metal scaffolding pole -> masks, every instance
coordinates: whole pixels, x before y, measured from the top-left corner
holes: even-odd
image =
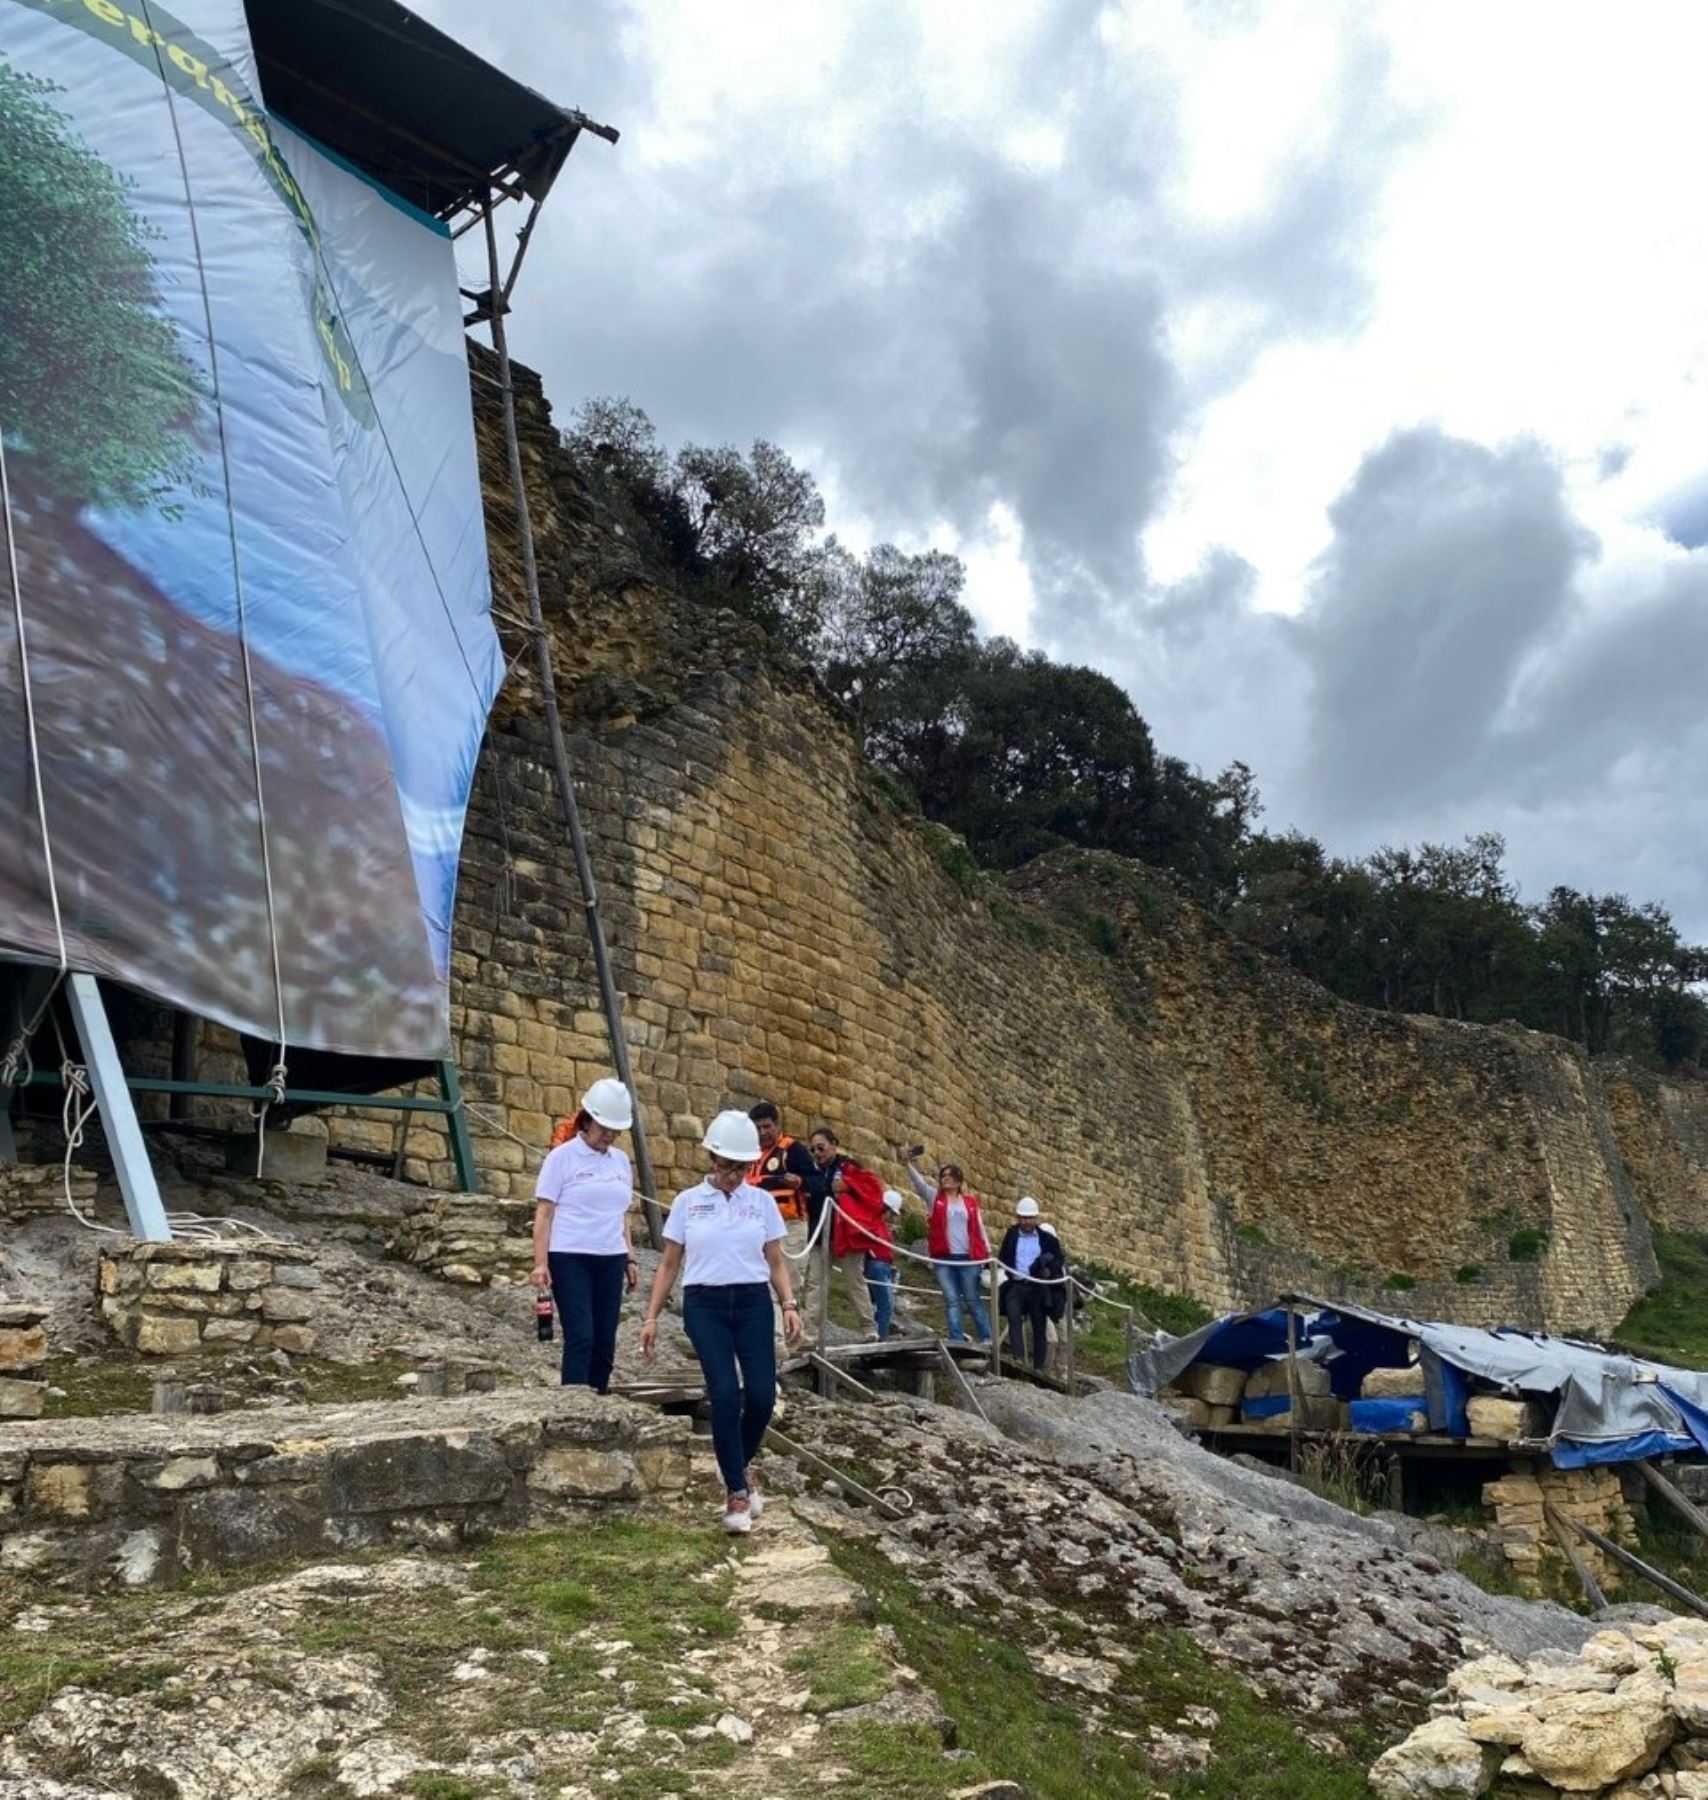
[[[534,639],[548,741],[580,886],[610,1046],[617,1074],[634,1099],[633,1144],[650,1240],[654,1249],[663,1248],[662,1221],[638,1093],[633,1079],[618,994],[609,958],[594,872],[581,819],[564,738],[549,639],[543,615],[534,537],[520,451],[511,367],[504,322],[510,285],[501,282],[493,196],[489,193],[484,219],[489,265],[488,305],[493,347],[498,362],[502,418],[513,491],[531,633]]]

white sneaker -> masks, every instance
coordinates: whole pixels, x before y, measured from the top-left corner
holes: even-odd
[[[744,1534],[750,1532],[752,1527],[752,1507],[749,1495],[732,1495],[727,1498],[723,1522],[724,1531],[733,1534]]]
[[[764,1509],[764,1499],[751,1469],[747,1472],[748,1490],[748,1508],[750,1518],[755,1522],[762,1516]]]

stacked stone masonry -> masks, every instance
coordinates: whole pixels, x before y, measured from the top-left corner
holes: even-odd
[[[385,1542],[453,1549],[498,1530],[561,1522],[589,1506],[629,1508],[684,1489],[689,1474],[688,1422],[582,1390],[548,1389],[470,1395],[464,1398],[169,1418],[141,1417],[46,1421],[13,1427],[0,1445],[0,1571],[33,1573],[79,1586],[164,1582],[194,1571],[353,1551]]]
[[[499,1199],[483,1195],[455,1195],[442,1197],[400,1223],[387,1246],[389,1253],[450,1281],[483,1286],[526,1280],[532,1268],[532,1202],[524,1199]]]
[[[1586,1331],[1610,1330],[1657,1275],[1648,1221],[1700,1217],[1708,1184],[1703,1109],[1676,1084],[1608,1081],[1568,1044],[1543,1034],[1376,1013],[1346,1005],[1236,942],[1156,873],[1112,857],[1059,853],[1003,882],[976,876],[946,834],[906,811],[861,759],[849,722],[813,679],[733,614],[677,591],[622,502],[560,450],[539,385],[522,373],[521,426],[543,587],[578,784],[660,1184],[667,1192],[698,1177],[700,1127],[720,1106],[773,1096],[797,1132],[823,1119],[893,1180],[892,1146],[907,1139],[960,1159],[999,1215],[1027,1190],[1042,1197],[1073,1252],[1215,1304],[1262,1297],[1278,1272],[1299,1289],[1416,1294],[1441,1316]],[[525,1202],[548,1132],[611,1061],[530,665],[521,659],[498,702],[479,769],[460,876],[450,1017],[484,1188]],[[512,617],[524,611],[513,510],[487,384],[476,381],[495,598]],[[336,1123],[334,1142],[404,1153],[409,1176],[448,1189],[455,1175],[441,1127],[374,1117]],[[203,1073],[236,1072],[235,1040],[204,1029]],[[156,1020],[137,1053],[164,1064],[168,1037]]]
[[[137,1243],[127,1239],[102,1248],[98,1276],[102,1316],[126,1347],[146,1355],[177,1356],[242,1348],[277,1348],[297,1355],[314,1350],[313,1320],[321,1277],[308,1248],[278,1241]]]
[[[0,1221],[19,1223],[29,1219],[64,1211],[66,1207],[65,1172],[62,1163],[56,1159],[14,1164],[0,1163]],[[97,1189],[97,1177],[89,1170],[74,1166],[71,1172],[71,1199],[85,1213],[93,1205]]]
[[[1564,1564],[1564,1554],[1545,1514],[1548,1507],[1621,1543],[1635,1542],[1636,1525],[1616,1471],[1609,1467],[1563,1470],[1536,1459],[1516,1459],[1506,1474],[1483,1487],[1483,1500],[1493,1517],[1492,1535],[1516,1573],[1533,1580],[1541,1575],[1544,1563]],[[1621,1573],[1598,1548],[1574,1537],[1574,1545],[1599,1581],[1609,1583],[1621,1579]]]
[[[39,1418],[44,1409],[46,1387],[43,1370],[49,1352],[46,1328],[48,1309],[30,1302],[8,1299],[0,1294],[0,1421]]]

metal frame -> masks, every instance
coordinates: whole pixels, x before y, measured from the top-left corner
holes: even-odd
[[[88,973],[70,972],[66,984],[68,1002],[110,1148],[133,1237],[141,1241],[170,1242],[173,1234],[158,1188],[96,978]]]

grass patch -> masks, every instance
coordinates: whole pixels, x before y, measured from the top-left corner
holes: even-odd
[[[1127,1637],[1127,1647],[1139,1653],[1100,1708],[1108,1712],[1107,1729],[1092,1720],[1086,1694],[1043,1677],[1011,1639],[1019,1635],[1018,1620],[953,1617],[922,1599],[899,1572],[868,1545],[837,1540],[829,1546],[836,1561],[871,1593],[881,1618],[898,1633],[908,1662],[927,1674],[971,1756],[952,1765],[930,1755],[923,1735],[857,1728],[833,1739],[860,1784],[840,1791],[875,1796],[936,1796],[998,1777],[1015,1782],[1040,1800],[1121,1800],[1156,1789],[1206,1800],[1352,1800],[1366,1795],[1362,1761],[1336,1759],[1303,1741],[1285,1716],[1261,1703],[1236,1677],[1211,1662],[1185,1632],[1151,1627]],[[1142,1748],[1152,1725],[1176,1731],[1187,1706],[1209,1706],[1218,1713],[1209,1768],[1199,1774],[1156,1777],[1145,1774]]]
[[[398,1399],[402,1391],[397,1384],[397,1377],[418,1368],[418,1363],[412,1360],[381,1358],[354,1363],[333,1362],[319,1359],[296,1358],[295,1373],[305,1384],[307,1401],[316,1404],[339,1404]]]
[[[1615,1333],[1621,1344],[1668,1361],[1681,1362],[1695,1369],[1708,1369],[1708,1235],[1684,1234],[1655,1230],[1654,1240],[1661,1273],[1660,1284],[1634,1307]]]
[[[808,1679],[808,1712],[831,1712],[874,1702],[887,1692],[891,1682],[888,1667],[869,1628],[861,1625],[845,1624],[793,1654],[786,1663],[787,1669]]]
[[[118,1355],[94,1357],[63,1356],[49,1358],[41,1370],[48,1385],[62,1389],[65,1397],[47,1402],[51,1417],[94,1417],[125,1413],[148,1413],[151,1407],[154,1372],[133,1359],[120,1360]]]
[[[1471,1285],[1481,1281],[1484,1272],[1482,1265],[1477,1263],[1469,1263],[1460,1266],[1455,1272],[1454,1277],[1455,1282],[1464,1285]]]
[[[1237,1241],[1255,1247],[1268,1247],[1271,1241],[1261,1226],[1251,1222],[1243,1222],[1236,1227],[1235,1234]]]
[[[1134,1308],[1144,1321],[1175,1335],[1184,1335],[1211,1319],[1211,1312],[1190,1296],[1173,1294],[1134,1281],[1098,1264],[1086,1264],[1106,1298]],[[1124,1314],[1101,1300],[1091,1300],[1082,1316],[1090,1321],[1075,1337],[1075,1371],[1125,1382],[1127,1343]]]
[[[1384,1290],[1400,1292],[1409,1291],[1417,1286],[1416,1278],[1407,1273],[1395,1271],[1388,1274],[1382,1283]]]

